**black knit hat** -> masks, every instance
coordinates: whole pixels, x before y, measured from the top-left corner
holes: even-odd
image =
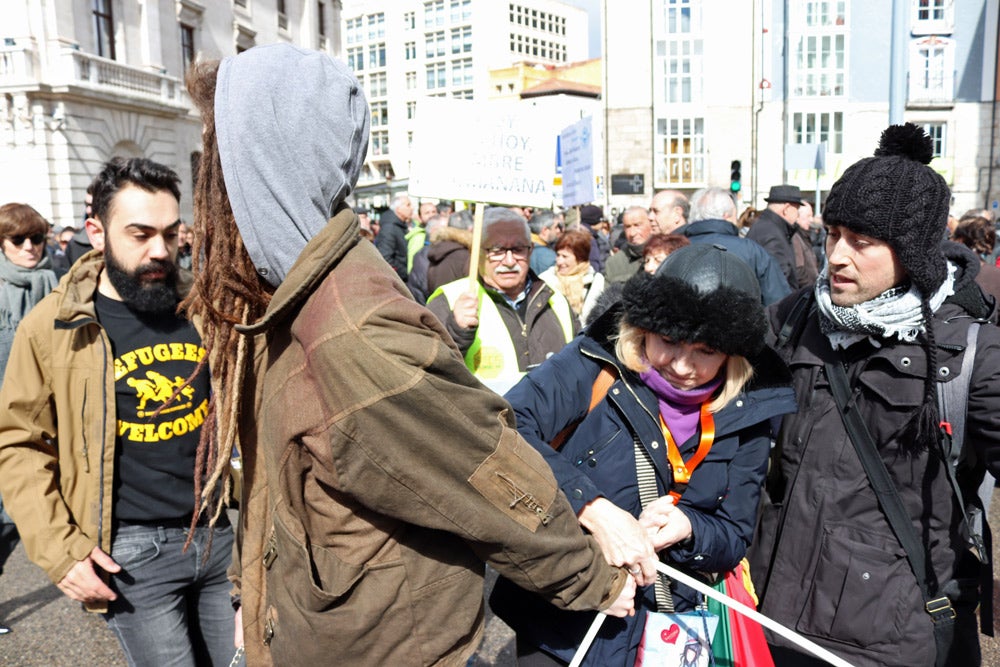
[[[943,177],[928,166],[933,156],[933,144],[922,128],[911,123],[889,126],[882,134],[878,147],[873,157],[865,158],[852,165],[832,187],[823,210],[824,223],[843,226],[854,232],[885,241],[890,245],[914,285],[926,296],[933,294],[947,277],[947,265],[941,246],[949,212],[951,193]]]
[[[763,347],[767,325],[758,282],[754,273],[741,259],[717,245],[694,244],[676,250],[667,257],[653,276],[641,271],[625,284],[622,296],[625,322],[631,326],[661,334],[677,341],[702,343],[726,354],[753,358]]]

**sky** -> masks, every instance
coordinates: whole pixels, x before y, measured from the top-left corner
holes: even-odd
[[[601,31],[600,18],[601,0],[561,0],[566,4],[575,6],[584,9],[588,12],[589,20],[589,37],[588,42],[589,58],[596,58],[601,56]]]

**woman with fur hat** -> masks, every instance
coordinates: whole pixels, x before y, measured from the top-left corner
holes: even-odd
[[[581,336],[528,375],[505,396],[513,407],[520,434],[545,456],[584,527],[597,538],[609,563],[627,567],[643,590],[636,595],[636,616],[605,621],[584,665],[633,666],[648,610],[663,609],[665,601],[654,585],[656,557],[693,574],[730,571],[741,561],[752,537],[759,495],[767,464],[773,418],[796,410],[787,369],[763,341],[767,327],[757,282],[749,266],[720,247],[705,244],[683,247],[670,255],[653,275],[641,272],[625,284],[621,301],[597,317]],[[563,612],[501,579],[491,595],[491,606],[517,633],[519,665],[557,665],[569,663],[594,615]],[[691,588],[666,580],[676,611],[687,611],[696,605],[699,597]],[[655,476],[655,494],[642,503],[637,482],[637,464]],[[571,428],[575,428],[557,451],[549,444]]]

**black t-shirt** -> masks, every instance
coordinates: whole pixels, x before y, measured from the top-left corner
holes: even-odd
[[[95,301],[97,316],[110,338],[114,359],[117,430],[113,513],[117,522],[149,522],[182,519],[190,516],[194,508],[194,475],[195,455],[201,427],[206,417],[209,394],[209,376],[207,368],[154,418],[153,413],[167,402],[177,388],[182,387],[205,353],[200,337],[190,322],[170,312],[151,314],[134,312],[124,303],[106,297],[98,293]]]

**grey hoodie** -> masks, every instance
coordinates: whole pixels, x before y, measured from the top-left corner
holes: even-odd
[[[259,274],[273,286],[279,286],[306,245],[324,226],[355,185],[366,154],[369,137],[369,108],[361,86],[345,64],[326,54],[285,44],[255,47],[236,56],[224,58],[219,69],[214,104],[217,138],[223,173],[235,220],[244,244]]]

